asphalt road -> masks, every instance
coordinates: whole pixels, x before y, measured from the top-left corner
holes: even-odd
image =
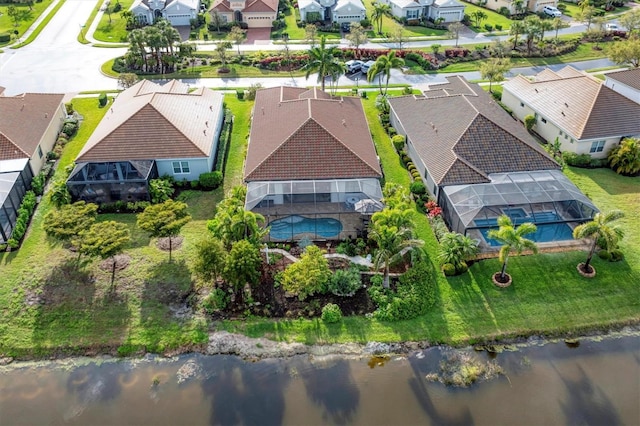
[[[107,60],[124,55],[126,48],[99,48],[81,44],[76,40],[82,24],[86,22],[97,2],[102,0],[67,0],[60,10],[32,43],[19,49],[6,49],[0,56],[0,85],[6,88],[5,92],[7,96],[28,92],[43,93],[76,93],[82,91],[111,90],[118,89],[117,80],[102,75],[100,68]],[[316,84],[318,75],[312,75],[308,80],[303,77],[293,78],[220,78],[184,79],[190,85],[217,88],[247,87],[255,83],[260,83],[265,87],[284,85],[305,86]],[[391,83],[405,83],[418,87],[431,83],[444,81],[446,74],[428,75],[406,75],[395,69],[392,74]],[[509,36],[491,37],[475,34],[469,31],[457,41],[461,44],[491,42],[499,38],[504,40]],[[271,50],[283,49],[283,45],[276,45],[269,41],[259,41],[254,44],[241,46],[242,51]],[[358,73],[340,78],[338,85],[358,85],[367,81],[364,75]],[[603,59],[574,64],[581,69],[599,68],[613,65],[609,60]],[[404,47],[423,47],[436,43],[447,46],[455,44],[455,40],[405,42]],[[515,68],[509,75],[536,73],[543,68]],[[573,23],[566,29],[561,33],[578,33],[584,31],[584,25]],[[378,48],[397,47],[387,43],[368,43],[366,47]],[[97,16],[91,28],[85,28],[89,41],[100,16]],[[215,43],[199,44],[198,50],[214,50]],[[480,79],[479,72],[461,73],[468,79]],[[290,44],[292,50],[306,50],[310,46],[302,44]]]

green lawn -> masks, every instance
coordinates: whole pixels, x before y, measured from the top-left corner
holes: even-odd
[[[488,16],[487,19],[481,22],[480,28],[473,26],[469,26],[473,31],[480,32],[487,32],[483,25],[487,24],[492,25],[495,31],[496,25],[501,25],[504,32],[505,31],[509,31],[512,21],[508,18],[492,10],[478,6],[470,2],[462,1],[465,6],[465,14],[471,16],[475,11],[480,10],[484,12]],[[475,24],[475,23],[472,18],[472,23]]]
[[[285,27],[276,31],[271,31],[271,39],[281,39],[283,33],[287,33],[290,40],[301,41],[306,40],[306,35],[305,28],[298,27],[296,22],[299,18],[299,11],[291,7],[284,11],[285,17]],[[324,35],[327,40],[340,40],[340,33],[332,33],[319,31],[317,35],[318,38]]]
[[[13,33],[15,29],[19,32],[19,36],[23,35],[26,31],[33,23],[44,11],[48,7],[51,5],[53,0],[44,0],[40,3],[34,2],[30,8],[28,5],[0,3],[0,33]],[[8,6],[14,6],[19,11],[20,11],[24,19],[19,21],[17,26],[7,12]],[[1,47],[10,43],[0,43]]]
[[[407,37],[440,37],[445,36],[447,32],[443,30],[439,30],[420,26],[405,26],[404,29]],[[368,37],[373,38],[381,37],[386,34],[392,34],[399,23],[389,16],[384,16],[382,23],[382,35],[376,33],[377,26],[373,21],[371,22],[372,28],[368,33]],[[372,14],[373,10],[372,4],[374,0],[364,0],[363,2],[365,6],[367,18],[370,18]]]
[[[127,42],[128,31],[126,29],[126,20],[121,17],[120,12],[110,14],[110,16],[104,13],[93,35],[96,40],[104,42]],[[128,10],[135,0],[119,0],[119,2],[122,6],[122,10]],[[90,23],[88,21],[87,28]]]

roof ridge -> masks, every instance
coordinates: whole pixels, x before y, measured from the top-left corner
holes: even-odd
[[[30,155],[25,151],[10,138],[4,132],[0,131],[0,135],[3,136],[4,136],[5,139],[19,151],[24,154],[27,158],[30,158]]]
[[[207,153],[186,134],[183,130],[176,126],[172,119],[172,117],[165,114],[161,111],[152,103],[156,95],[162,95],[162,93],[154,92],[154,95],[148,104],[150,106],[156,111],[163,117],[164,117],[169,124],[179,133],[185,137],[187,141],[189,141],[192,145],[196,147],[196,149],[208,157],[209,154]],[[174,95],[171,93],[163,93],[165,94],[169,94]],[[193,96],[193,95],[187,94]]]
[[[591,117],[591,114],[597,102],[597,101],[601,94],[604,86],[604,84],[599,84],[599,86],[595,96],[593,98],[591,104],[587,110],[587,112],[586,119],[581,123],[581,127],[577,130],[579,134],[575,135],[582,139],[582,136],[587,125]]]

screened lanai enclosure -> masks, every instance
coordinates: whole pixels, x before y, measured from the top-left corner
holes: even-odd
[[[80,163],[76,165],[67,181],[67,186],[74,200],[81,200],[99,204],[119,201],[132,202],[149,200],[148,181],[158,177],[157,167],[153,160],[128,161],[91,163]]]
[[[30,188],[33,177],[32,171],[29,165],[29,159],[24,159],[4,160],[0,162],[0,243],[5,244],[10,238],[17,220],[19,210],[23,197]]]
[[[384,207],[381,202],[382,193],[379,181],[373,178],[364,179],[277,181],[248,182],[245,208],[264,216],[270,228],[270,232],[267,238],[274,241],[296,241],[306,237],[312,240],[339,240],[364,236],[371,215]]]
[[[509,216],[515,225],[527,222],[535,223],[539,231],[526,237],[540,243],[572,240],[572,230],[579,224],[591,220],[598,211],[594,204],[559,170],[490,174],[491,183],[447,186],[440,191],[439,203],[442,207],[445,220],[452,231],[466,235],[477,240],[484,246],[497,246],[501,244],[487,237],[488,230],[497,228],[497,217],[503,214]]]

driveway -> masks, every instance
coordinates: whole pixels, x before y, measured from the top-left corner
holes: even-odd
[[[263,44],[270,43],[270,32],[271,32],[270,28],[249,28],[246,33],[246,38],[243,44]]]

